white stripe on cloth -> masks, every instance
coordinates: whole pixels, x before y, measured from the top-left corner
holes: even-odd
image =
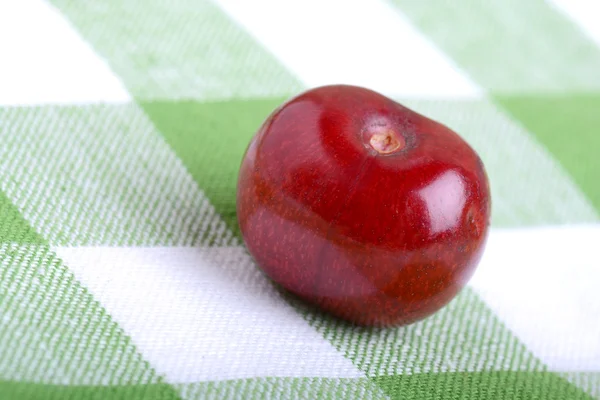
[[[243,0],[215,0],[221,7],[279,59],[287,67],[309,86],[342,83],[364,86],[392,96],[403,96],[437,98],[480,97],[480,91],[447,57],[435,49],[432,44],[391,7],[383,1],[376,0],[330,1],[311,0],[301,1],[259,0],[250,2]]]
[[[600,371],[600,298],[599,294],[600,272],[600,257],[597,249],[600,244],[600,225],[582,226],[539,227],[520,230],[495,230],[491,236],[482,261],[470,284],[529,350],[554,371]]]
[[[552,5],[562,12],[574,21],[582,30],[586,32],[589,37],[596,41],[596,43],[600,45],[600,26],[599,22],[600,18],[600,2],[597,0],[546,0]]]
[[[132,100],[125,88],[109,68],[79,36],[61,14],[50,5],[42,0],[20,0],[18,1],[0,1],[0,105],[23,105],[57,103],[126,102]]]
[[[135,344],[158,372],[165,375],[170,383],[183,383],[259,377],[335,377],[356,378],[365,376],[349,360],[336,350],[283,299],[267,279],[254,265],[242,247],[218,247],[206,248],[178,247],[59,247],[55,251],[68,264],[75,275],[93,294],[132,338]]]
[[[335,350],[286,303],[254,265],[241,247],[203,248],[169,247],[152,248],[122,247],[57,247],[55,251],[126,331],[155,368],[172,382],[187,382],[257,377],[363,377],[351,363]],[[470,284],[535,355],[557,372],[600,369],[600,299],[597,295],[600,270],[595,247],[600,240],[600,225],[585,227],[556,227],[516,230],[493,230],[482,263]]]

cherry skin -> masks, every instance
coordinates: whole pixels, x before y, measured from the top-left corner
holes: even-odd
[[[267,275],[290,292],[336,316],[359,325],[384,327],[408,324],[429,316],[447,304],[467,283],[479,262],[486,242],[490,219],[490,192],[487,176],[480,158],[460,136],[445,126],[413,111],[376,92],[355,86],[333,85],[309,90],[287,101],[268,117],[250,143],[241,165],[237,194],[237,214],[243,239],[251,255]]]

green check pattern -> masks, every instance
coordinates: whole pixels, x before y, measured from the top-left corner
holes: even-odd
[[[0,399],[558,399],[600,399],[600,345],[589,350],[598,360],[571,357],[569,363],[554,362],[538,351],[476,288],[468,287],[441,312],[419,323],[396,329],[355,328],[314,310],[276,290],[244,253],[236,217],[235,196],[238,168],[248,142],[265,117],[284,100],[310,86],[222,6],[234,0],[130,0],[118,1],[26,0],[32,17],[58,20],[122,86],[131,99],[124,101],[6,101],[0,92]],[[454,128],[479,152],[489,173],[493,198],[493,229],[508,231],[560,227],[598,226],[600,211],[600,44],[578,22],[548,1],[462,1],[378,0],[403,17],[483,91],[481,97],[430,98],[397,94],[396,100]],[[597,255],[587,287],[565,281],[567,293],[593,293],[574,313],[589,323],[590,335],[600,332],[599,294],[588,288],[600,285],[600,259]],[[571,339],[558,332],[541,332],[563,346],[552,349],[561,361],[571,353]],[[0,75],[7,73],[2,44],[20,39],[0,36]],[[266,312],[255,313],[243,299],[256,299]],[[45,69],[42,63],[22,70],[25,75]],[[0,25],[3,11],[10,17],[11,5],[0,5]],[[217,286],[222,279],[236,285]],[[174,297],[155,298],[167,292]]]

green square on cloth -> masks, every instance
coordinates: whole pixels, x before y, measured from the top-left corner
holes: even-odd
[[[0,2],[0,399],[600,399],[600,7],[592,0],[507,0],[503,1],[341,0],[21,0]],[[355,84],[375,89],[459,132],[480,153],[489,174],[493,200],[492,227],[485,255],[472,281],[446,308],[419,323],[394,329],[355,328],[300,304],[274,288],[246,253],[236,220],[235,193],[239,165],[248,142],[265,117],[283,101],[305,89],[331,83]]]

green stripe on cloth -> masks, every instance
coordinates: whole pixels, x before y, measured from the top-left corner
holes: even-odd
[[[412,400],[448,398],[488,400],[504,399],[519,400],[542,399],[552,400],[577,399],[589,399],[587,395],[552,374],[544,373],[499,371],[495,372],[453,372],[437,374],[421,374],[379,377],[372,380],[365,378],[359,379],[272,378],[214,382],[180,385],[175,386],[186,398],[211,399],[241,398],[249,400],[287,398],[326,399],[353,398],[368,400],[384,397],[371,397],[365,392],[365,388],[374,385],[379,385],[385,389],[390,399]],[[131,399],[162,400],[172,399],[167,387],[162,384],[129,386],[66,386],[0,381],[0,397],[10,399],[16,398],[26,400],[56,400],[71,399],[104,400]]]
[[[175,400],[180,399],[169,385],[163,384],[151,384],[98,386],[60,385],[55,385],[22,381],[0,381],[0,398],[5,399],[32,400],[57,400],[74,399],[97,400]]]
[[[263,379],[244,379],[232,381],[204,382],[199,383],[174,385],[185,398],[208,400],[239,399],[250,400],[275,399],[317,399],[321,400],[354,398],[365,400],[387,399],[386,395],[373,395],[376,383],[366,378],[353,379],[313,378],[267,378]],[[26,382],[0,381],[0,398],[5,399],[34,400],[55,400],[74,399],[97,400],[126,400],[130,399],[157,400],[166,400],[177,399],[173,394],[170,387],[164,384],[98,386],[54,385]]]
[[[600,90],[595,94],[591,93],[585,94],[509,96],[497,96],[498,103],[508,110],[512,116],[522,122],[527,129],[535,134],[536,138],[548,148],[568,171],[578,185],[582,188],[596,208],[600,211],[600,157],[598,153],[600,149]]]
[[[243,154],[251,138],[266,116],[284,100],[284,98],[258,100],[236,100],[204,103],[191,101],[173,102],[163,101],[141,102],[140,105],[171,147],[182,161],[189,172],[203,189],[210,202],[232,231],[239,236],[239,231],[236,214],[236,191],[238,171]]]
[[[237,97],[270,96],[294,93],[302,87],[285,69],[280,66],[240,28],[226,18],[220,10],[209,1],[179,0],[170,2],[135,0],[83,3],[66,0],[51,1],[64,12],[101,55],[109,60],[112,68],[122,78],[130,92],[137,98],[150,99],[215,99]]]
[[[31,244],[42,244],[46,241],[33,229],[29,225],[24,219],[19,211],[10,201],[3,192],[0,191],[0,221],[3,221],[0,225],[0,243],[4,244],[8,243]]]
[[[566,381],[554,374],[545,372],[529,372],[496,371],[492,372],[472,372],[405,375],[380,377],[375,380],[385,388],[391,399],[406,400],[435,399],[493,400],[500,399],[522,400],[541,399],[547,400],[584,399],[591,399],[587,394],[571,385]]]

